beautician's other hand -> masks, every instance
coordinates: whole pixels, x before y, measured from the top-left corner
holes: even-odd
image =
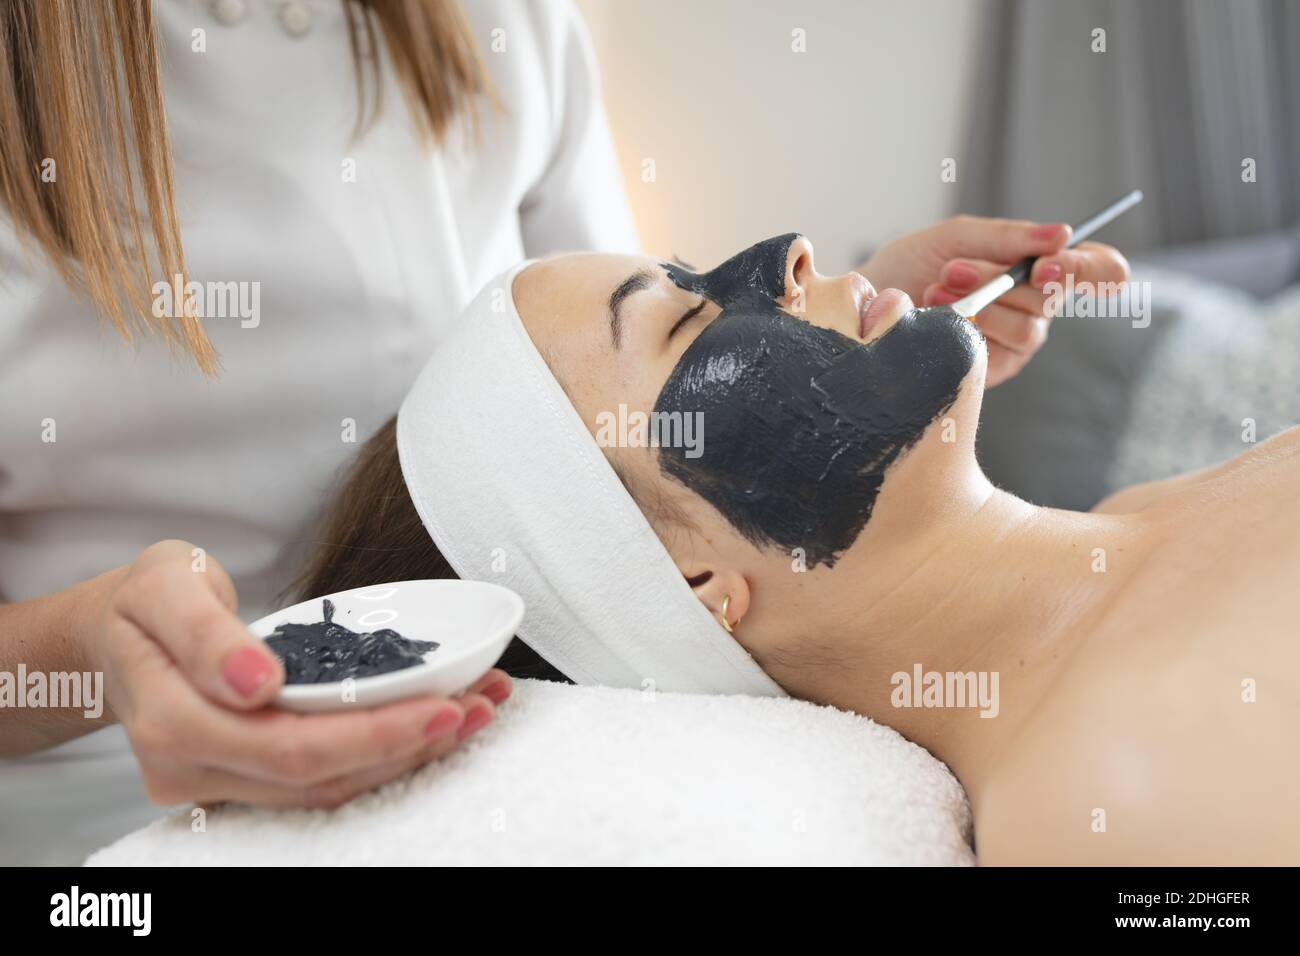
[[[1064,249],[1072,231],[1067,224],[976,217],[961,215],[895,239],[881,248],[860,270],[877,288],[896,287],[908,293],[916,303],[926,305],[947,304],[956,301],[1027,256],[1040,256],[1028,283],[1020,285],[980,313],[976,321],[989,343],[988,385],[993,386],[1017,374],[1047,339],[1050,322],[1043,285],[1053,281],[1064,283],[1066,274],[1072,274],[1074,283],[1112,283],[1128,281],[1129,269],[1126,259],[1112,246],[1086,241],[1073,248]]]
[[[214,803],[230,800],[273,806],[333,807],[442,755],[492,719],[495,705],[510,695],[510,680],[502,671],[492,670],[457,700],[425,696],[362,711],[303,715],[266,707],[284,681],[282,666],[261,641],[252,636],[236,616],[237,594],[228,574],[208,555],[205,570],[194,571],[194,545],[170,539],[146,548],[132,565],[101,575],[72,630],[91,668],[104,672],[107,709],[125,728],[138,759],[147,792],[157,804]]]

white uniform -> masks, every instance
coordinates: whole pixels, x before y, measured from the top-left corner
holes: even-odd
[[[471,0],[465,4],[502,109],[483,107],[478,146],[459,133],[444,148],[422,147],[388,57],[383,50],[383,109],[375,125],[353,142],[358,100],[342,2],[332,0],[158,0],[155,5],[182,232],[193,282],[242,284],[219,316],[203,320],[224,366],[219,379],[209,381],[153,338],[127,345],[39,259],[25,256],[11,227],[0,226],[0,594],[15,602],[61,589],[126,562],[155,540],[179,536],[205,547],[234,577],[245,621],[261,616],[295,571],[339,472],[369,435],[392,414],[425,358],[481,283],[517,260],[566,249],[637,250],[600,99],[592,54],[584,29],[568,3]],[[0,762],[0,863],[74,862],[159,813],[147,804],[121,728],[110,728],[24,760]]]

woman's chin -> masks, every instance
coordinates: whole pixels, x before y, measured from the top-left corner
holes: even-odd
[[[861,338],[865,345],[877,341],[904,321],[914,325],[914,331],[924,328],[930,323],[938,323],[933,327],[951,330],[951,334],[966,340],[970,351],[971,368],[963,378],[962,391],[973,388],[982,393],[985,386],[988,364],[988,350],[986,340],[975,324],[964,318],[959,318],[950,308],[943,306],[917,307],[907,293],[895,288],[883,289],[874,299],[864,305],[862,312],[864,331]]]

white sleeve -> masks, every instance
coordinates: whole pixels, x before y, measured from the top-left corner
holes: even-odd
[[[562,0],[549,6],[544,36],[554,137],[551,157],[541,177],[526,194],[519,209],[526,255],[536,257],[559,251],[589,251],[639,253],[640,245],[623,186],[600,92],[598,68],[586,26],[570,1]]]

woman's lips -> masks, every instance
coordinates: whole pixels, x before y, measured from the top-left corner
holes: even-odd
[[[860,318],[860,328],[859,333],[860,337],[864,336],[866,329],[865,313],[876,296],[876,291],[870,281],[859,273],[853,272],[849,274],[853,298]]]
[[[910,307],[911,300],[907,293],[895,288],[887,288],[864,304],[861,314],[860,338],[866,339],[871,331],[891,316],[899,315],[906,307]]]

